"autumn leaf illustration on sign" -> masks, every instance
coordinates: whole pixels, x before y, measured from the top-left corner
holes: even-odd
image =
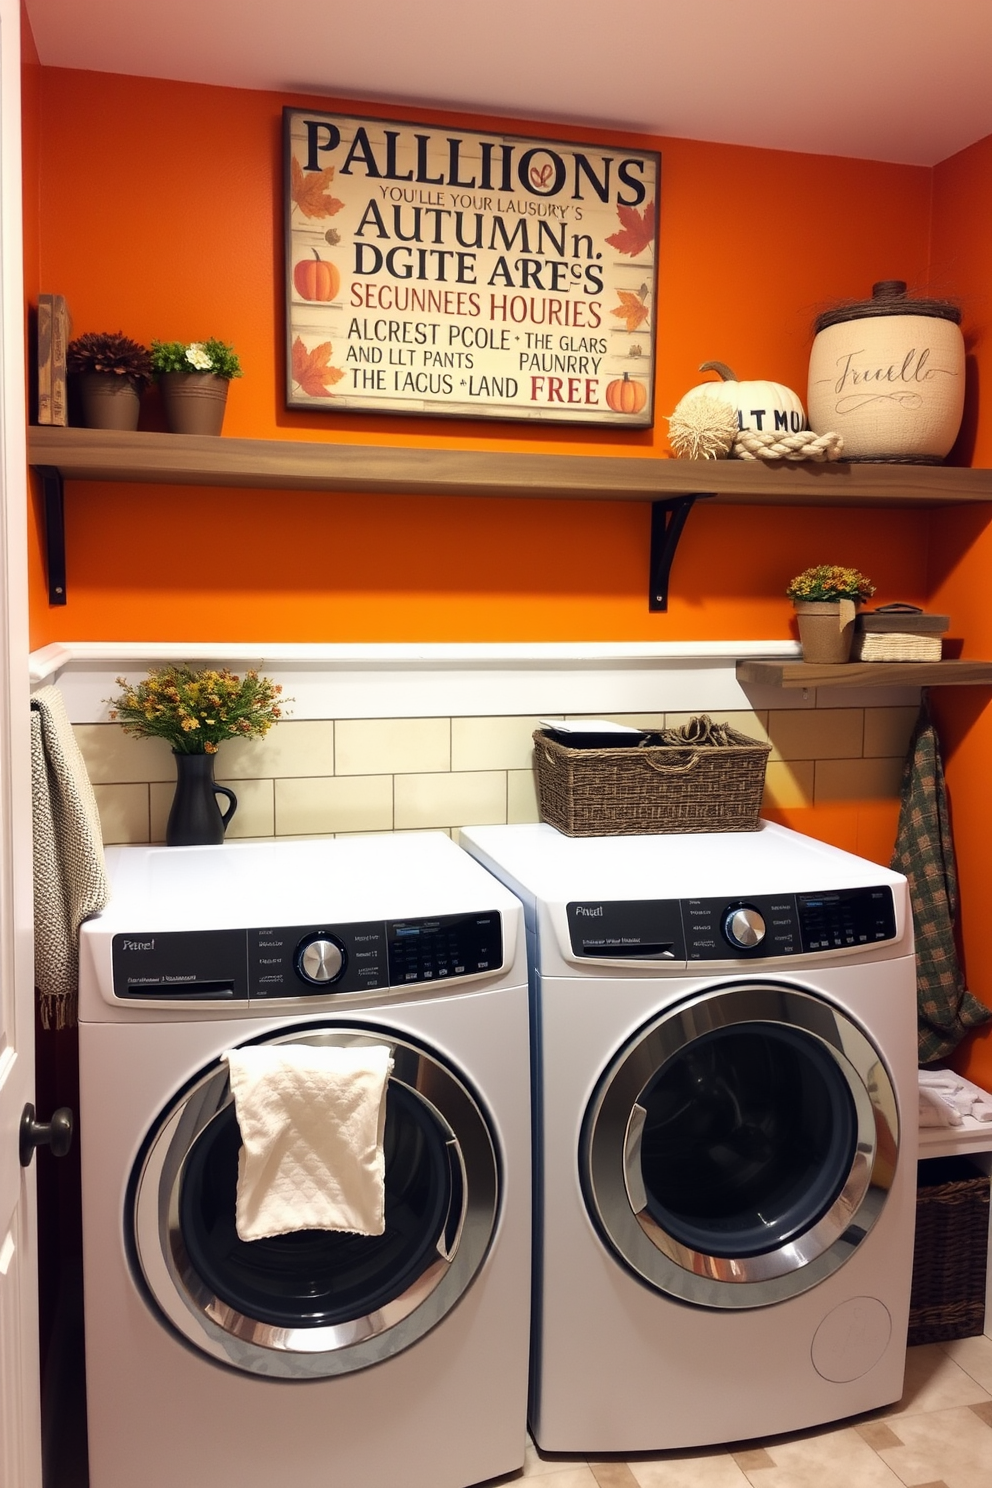
[[[638,292],[617,289],[620,305],[610,310],[612,315],[624,321],[626,331],[632,332],[638,329],[647,320],[649,313],[646,301],[649,292],[647,285],[642,284]]]
[[[294,156],[291,163],[292,170],[291,191],[292,200],[308,218],[325,218],[335,214],[343,208],[344,202],[326,193],[335,174],[333,166],[314,172],[304,172]]]
[[[618,205],[617,214],[621,225],[619,230],[607,238],[606,242],[616,249],[618,253],[634,258],[644,252],[654,239],[654,201],[649,201],[640,214],[633,206]]]
[[[297,336],[292,345],[292,377],[305,393],[312,397],[325,398],[331,397],[330,386],[338,382],[344,375],[343,369],[329,365],[333,347],[330,342],[324,342],[308,351],[301,338]]]

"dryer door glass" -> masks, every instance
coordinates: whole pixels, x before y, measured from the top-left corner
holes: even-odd
[[[389,1044],[395,1065],[387,1088],[385,1132],[385,1233],[375,1237],[311,1229],[245,1243],[235,1230],[235,1202],[240,1136],[224,1065],[213,1066],[163,1114],[132,1177],[129,1207],[134,1258],[156,1306],[187,1340],[211,1356],[247,1372],[290,1378],[330,1376],[363,1368],[411,1345],[445,1315],[470,1285],[488,1250],[498,1215],[499,1177],[495,1143],[486,1116],[461,1080],[434,1055],[386,1031],[336,1027],[332,1030],[307,1028],[266,1042]]]
[[[670,1058],[641,1094],[640,1174],[650,1218],[686,1248],[723,1257],[750,1257],[773,1251],[805,1234],[828,1211],[847,1181],[856,1145],[856,1110],[845,1075],[824,1046],[805,1033],[776,1025],[740,1024],[704,1035]]]
[[[658,1289],[704,1306],[731,1308],[767,1305],[816,1285],[843,1264],[878,1218],[892,1180],[898,1145],[895,1093],[879,1054],[853,1022],[815,995],[780,984],[747,983],[719,987],[668,1010],[635,1036],[607,1070],[585,1117],[581,1175],[588,1207],[603,1236],[625,1264]]]

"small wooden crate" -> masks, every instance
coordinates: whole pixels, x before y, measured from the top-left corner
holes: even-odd
[[[919,1163],[916,1230],[908,1341],[912,1345],[979,1335],[984,1332],[987,1252],[989,1225],[990,1179],[965,1158],[928,1159]]]
[[[596,748],[569,748],[541,729],[533,734],[541,819],[569,836],[758,831],[769,745],[728,728],[728,746],[699,744]]]

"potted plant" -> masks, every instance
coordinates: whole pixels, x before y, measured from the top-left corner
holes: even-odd
[[[855,616],[860,603],[875,593],[875,587],[857,568],[834,565],[820,565],[806,569],[791,581],[785,593],[793,600],[797,616],[804,661],[814,663],[843,663],[849,659],[854,635]]]
[[[130,737],[164,739],[171,747],[176,761],[177,787],[166,830],[166,845],[188,846],[222,842],[227,827],[238,805],[234,792],[213,782],[214,757],[222,743],[232,738],[247,739],[263,737],[282,715],[281,686],[249,669],[241,677],[225,669],[196,671],[186,666],[169,665],[151,671],[145,680],[133,686],[123,676],[116,679],[123,692],[109,701],[112,719],[119,722]],[[222,814],[216,799],[218,795],[228,799],[228,810]]]
[[[222,428],[230,379],[243,376],[239,359],[232,346],[213,338],[202,342],[152,341],[152,366],[160,388],[170,431],[176,433],[220,435]]]
[[[137,428],[141,393],[151,379],[152,365],[149,349],[120,332],[114,333],[87,332],[70,341],[66,349],[66,371],[74,377],[79,390],[84,421],[87,427],[118,430],[133,430]]]

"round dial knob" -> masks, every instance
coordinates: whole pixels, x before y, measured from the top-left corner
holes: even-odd
[[[751,949],[759,945],[764,938],[766,931],[765,921],[758,910],[750,906],[742,906],[724,911],[723,934],[732,947],[743,949]]]
[[[335,939],[326,935],[317,935],[300,943],[295,954],[295,968],[301,979],[315,985],[332,984],[340,978],[345,968],[346,957],[343,946]]]

